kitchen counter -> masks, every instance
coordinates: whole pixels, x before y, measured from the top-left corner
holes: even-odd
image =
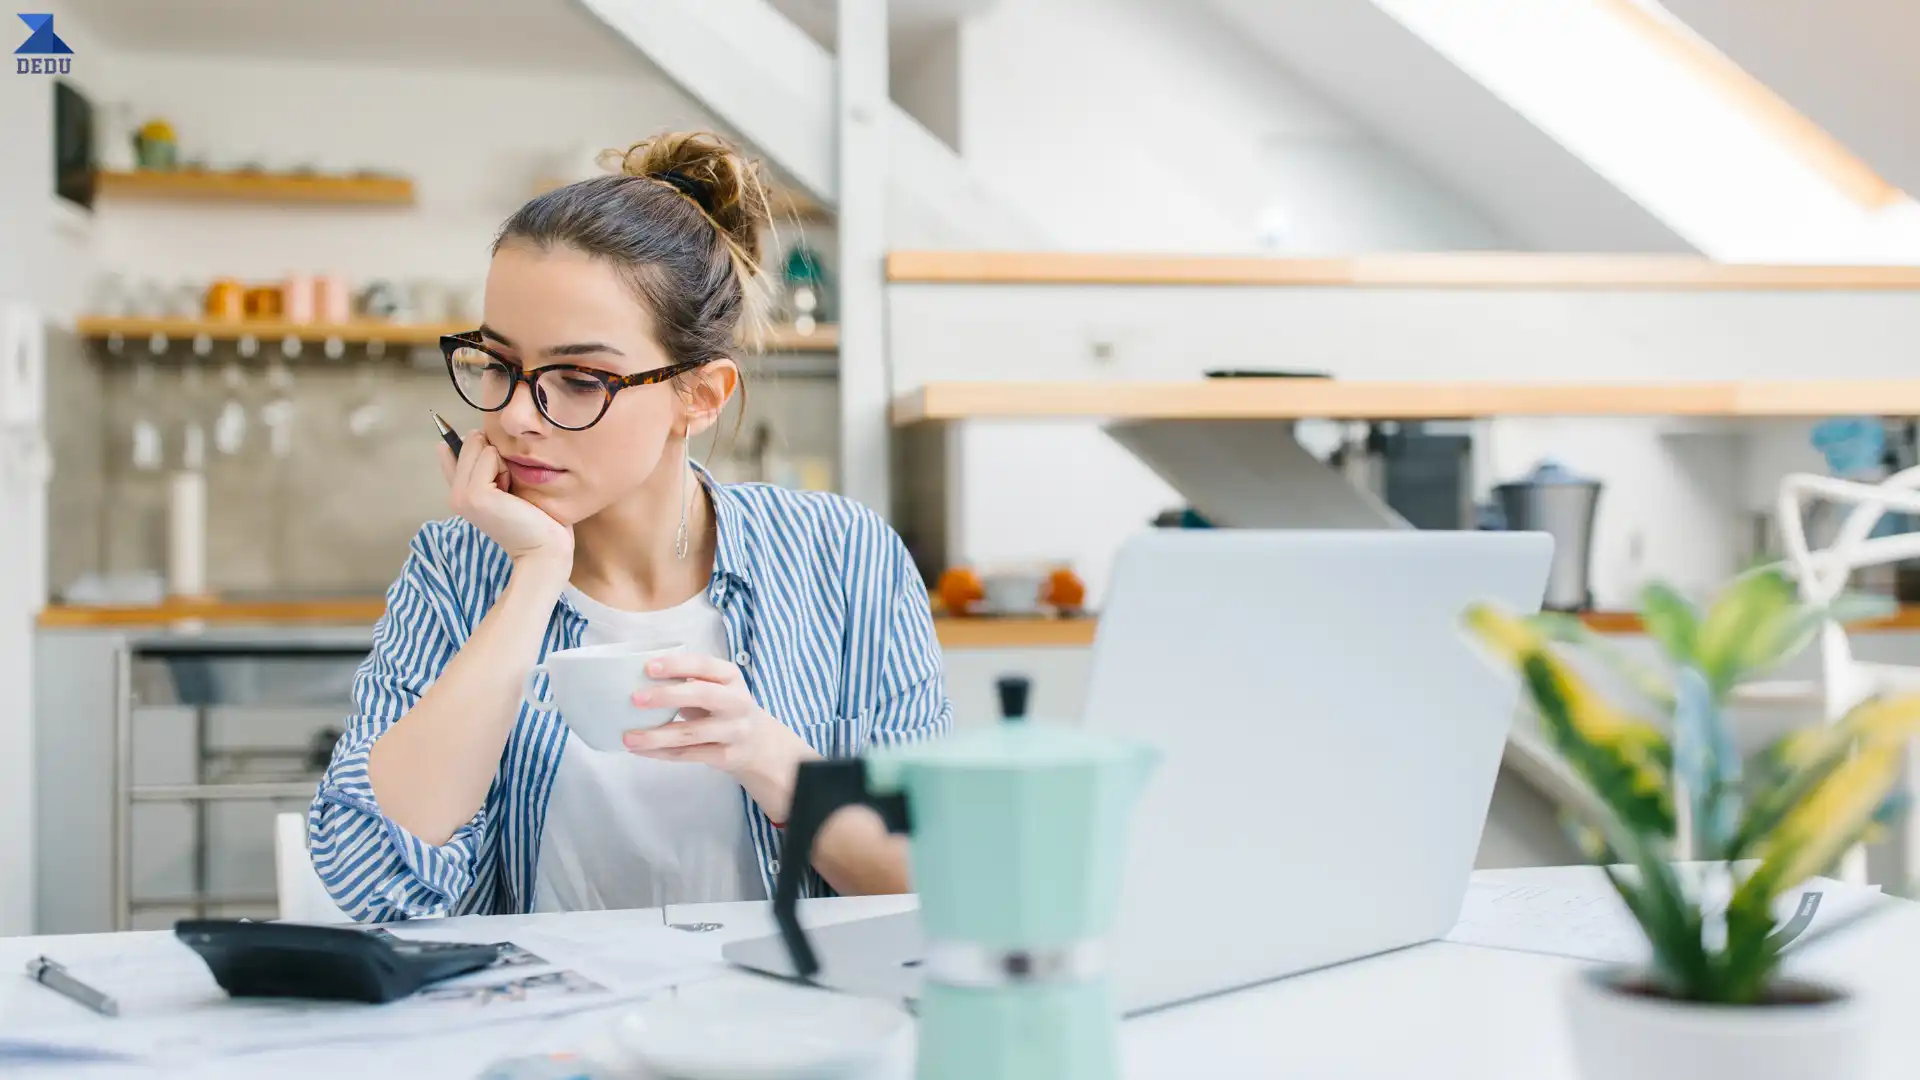
[[[350,597],[291,601],[222,600],[217,598],[172,599],[157,605],[98,606],[86,605],[50,605],[41,611],[37,622],[41,629],[126,629],[194,623],[265,627],[322,624],[371,626],[385,610],[383,597]]]
[[[364,643],[367,629],[385,610],[380,597],[289,601],[176,600],[161,605],[120,607],[52,606],[42,610],[37,623],[41,629],[131,630],[195,626],[192,639],[204,643],[214,628],[241,635],[248,644],[258,643],[262,632],[285,632],[301,627],[287,641],[308,641],[314,631],[325,630],[328,635],[347,634]],[[1092,617],[956,617],[937,615],[934,622],[942,646],[951,649],[981,648],[1084,647],[1092,645],[1098,620]],[[1585,612],[1583,620],[1599,633],[1638,634],[1643,628],[1638,613],[1621,611]],[[1855,632],[1920,631],[1920,605],[1908,605],[1892,615],[1855,624]]]

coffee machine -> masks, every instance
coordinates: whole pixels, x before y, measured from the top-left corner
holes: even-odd
[[[1004,720],[994,727],[959,732],[938,740],[882,750],[860,759],[808,762],[799,770],[773,909],[796,974],[808,979],[820,968],[796,913],[801,882],[817,830],[834,811],[855,803],[876,809],[891,831],[909,835],[911,867],[927,944],[922,964],[916,1080],[1118,1080],[1118,1005],[1108,974],[1105,946],[1117,920],[1130,812],[1158,759],[1147,746],[1025,720],[1026,683],[1014,679],[1002,686]]]

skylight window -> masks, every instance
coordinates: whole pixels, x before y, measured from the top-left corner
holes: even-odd
[[[1727,262],[1920,262],[1920,207],[1651,0],[1373,0],[1388,13],[1708,256]]]

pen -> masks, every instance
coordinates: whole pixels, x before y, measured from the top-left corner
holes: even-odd
[[[438,413],[430,410],[430,414],[443,440],[452,452],[456,459],[460,456],[463,446],[462,440],[458,437],[444,419],[440,417]]]
[[[110,1017],[118,1015],[118,1004],[114,999],[74,977],[61,964],[42,956],[28,962],[26,970],[28,977],[67,998],[99,1014]]]

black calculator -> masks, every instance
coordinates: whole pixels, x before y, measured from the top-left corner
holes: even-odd
[[[182,920],[175,925],[175,937],[201,957],[220,986],[231,996],[296,998],[384,1003],[403,998],[434,982],[489,967],[501,958],[504,945],[407,940],[376,929],[232,920]]]

